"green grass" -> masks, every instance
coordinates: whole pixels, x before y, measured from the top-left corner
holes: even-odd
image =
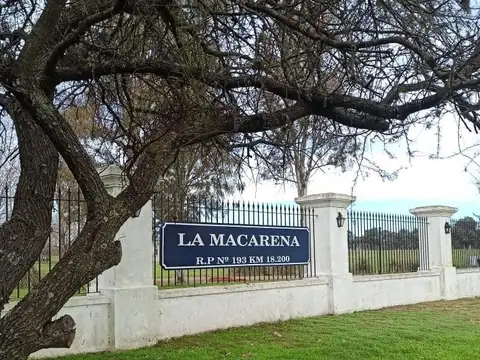
[[[410,250],[349,250],[349,260],[350,270],[355,274],[366,274],[416,272],[420,264],[420,250]],[[452,252],[452,258],[453,266],[460,268],[466,268],[470,267],[469,260],[469,256],[480,256],[480,249],[454,249]]]
[[[408,272],[416,272],[420,264],[420,251],[411,249],[413,250],[349,250],[349,263],[350,271],[354,274],[403,273]]]
[[[95,354],[67,357],[63,360],[190,360],[245,359],[268,360],[272,359],[285,360],[414,360],[460,360],[477,358],[480,351],[480,299],[449,302],[441,302],[337,316],[330,316],[297,320],[281,323],[228,330],[185,337],[159,343],[156,347],[124,352]]]
[[[480,249],[453,249],[452,256],[452,261],[454,266],[458,268],[466,268],[470,267],[469,257],[472,256],[480,256]]]
[[[28,294],[29,288],[35,287],[41,278],[45,277],[48,273],[58,262],[58,257],[52,257],[51,261],[37,261],[29,272],[30,273],[26,274],[17,287],[13,292],[10,297],[10,301],[17,301],[23,297]],[[87,291],[87,286],[84,286],[78,291],[77,295],[85,295]]]

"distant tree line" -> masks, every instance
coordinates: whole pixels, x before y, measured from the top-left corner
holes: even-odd
[[[348,247],[352,250],[376,250],[415,249],[419,249],[419,234],[418,229],[401,229],[397,231],[392,231],[378,227],[376,228],[371,228],[364,231],[362,235],[356,235],[350,229],[348,232]]]
[[[419,233],[417,228],[411,229],[402,229],[395,231],[378,227],[365,229],[362,234],[355,234],[356,231],[348,230],[348,245],[350,250],[378,250],[383,249],[387,250],[392,249],[418,249],[419,245]],[[472,217],[468,216],[451,222],[452,227],[451,230],[452,248],[457,249],[467,249],[471,248],[480,249],[480,225],[478,221]]]
[[[472,217],[468,216],[452,222],[451,236],[452,240],[452,248],[457,249],[480,248],[480,233],[479,222]]]

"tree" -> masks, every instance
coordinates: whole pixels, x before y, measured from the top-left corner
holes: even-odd
[[[121,244],[114,238],[121,225],[150,199],[160,178],[174,162],[179,152],[193,145],[228,137],[230,148],[243,138],[277,129],[309,116],[317,116],[348,127],[376,131],[384,135],[401,134],[407,138],[410,124],[431,127],[442,113],[455,110],[467,126],[478,128],[475,94],[479,84],[478,16],[460,11],[457,1],[410,2],[402,1],[324,3],[308,0],[295,4],[285,1],[189,1],[184,2],[143,0],[9,1],[0,4],[0,79],[2,87],[0,103],[14,123],[18,145],[20,171],[11,219],[0,227],[0,310],[8,301],[10,293],[39,256],[50,232],[54,191],[57,186],[59,158],[67,165],[80,189],[86,206],[86,222],[60,261],[36,287],[0,320],[0,359],[23,360],[38,349],[70,346],[75,336],[74,320],[67,315],[51,320],[78,289],[121,260]],[[63,114],[69,103],[94,104],[92,123],[96,138],[88,143],[78,136]],[[109,196],[96,170],[98,163],[115,163],[121,164],[129,183],[117,197]],[[320,55],[341,85],[340,90],[334,92],[324,75],[324,66],[315,66]],[[288,73],[292,62],[305,66],[312,74],[307,82]],[[302,57],[283,51],[285,43],[302,45]]]
[[[263,180],[273,180],[277,182],[289,182],[295,184],[298,197],[307,195],[308,184],[316,172],[329,166],[339,167],[343,170],[349,169],[353,164],[355,160],[361,157],[364,138],[361,133],[355,132],[348,133],[348,129],[336,126],[327,119],[320,119],[316,116],[303,118],[287,127],[273,130],[265,134],[255,142],[254,152],[257,165],[255,167]],[[247,146],[252,146],[250,141]]]
[[[215,147],[204,144],[198,144],[179,152],[175,161],[160,179],[156,191],[162,196],[156,197],[155,210],[159,218],[164,221],[201,221],[202,217],[196,207],[209,208],[226,197],[243,188],[243,183],[241,177],[241,164],[236,157],[221,149],[215,149]],[[204,214],[203,218],[208,218],[208,214]]]
[[[154,197],[153,210],[154,210],[157,229],[157,234],[161,235],[161,227],[165,221],[180,221],[201,222],[215,219],[215,213],[222,209],[216,208],[227,195],[231,195],[237,190],[241,190],[243,186],[240,175],[241,164],[236,157],[232,156],[223,149],[217,149],[213,146],[205,146],[205,144],[197,144],[179,152],[175,162],[161,178],[156,190],[159,195]],[[185,281],[187,270],[178,270],[175,272],[177,282],[181,283]]]
[[[458,249],[466,249],[471,247],[478,248],[480,245],[480,230],[477,221],[471,217],[465,217],[455,221],[452,230],[452,247]]]
[[[361,142],[362,134],[356,129],[351,130],[324,117],[315,115],[304,117],[294,122],[288,122],[281,127],[260,133],[244,136],[244,142],[236,146],[247,148],[247,158],[253,158],[254,168],[262,180],[273,180],[277,182],[287,182],[295,184],[298,197],[306,195],[309,182],[317,171],[328,166],[337,166],[344,169],[349,167],[352,159],[361,152]],[[320,88],[332,93],[338,93],[342,88],[341,74],[337,73],[326,55],[320,51],[310,51],[316,45],[310,39],[303,37],[284,38],[281,42],[281,48],[276,42],[273,34],[263,31],[259,35],[254,54],[262,61],[269,62],[276,62],[277,52],[281,52],[284,62],[280,67],[269,69],[271,73],[285,78],[289,83],[296,84],[311,88]],[[259,105],[263,109],[270,111],[277,111],[285,106],[294,105],[293,101],[279,98],[265,94]],[[322,18],[323,22],[327,22],[332,16],[326,12]]]

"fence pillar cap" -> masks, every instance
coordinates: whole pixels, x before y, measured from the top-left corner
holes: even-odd
[[[356,197],[351,195],[335,193],[323,193],[317,194],[308,195],[294,199],[296,203],[302,206],[309,206],[317,208],[333,207],[338,208],[346,208],[352,204],[355,201]]]
[[[97,171],[106,188],[115,187],[121,187],[124,185],[123,182],[122,169],[117,165],[109,165],[107,166],[101,166],[97,167]]]
[[[411,214],[420,217],[450,217],[458,211],[458,208],[448,206],[436,205],[431,206],[426,206],[418,207],[409,210]]]

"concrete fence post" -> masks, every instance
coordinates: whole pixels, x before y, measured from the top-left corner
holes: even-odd
[[[159,317],[157,306],[158,290],[153,284],[153,254],[154,250],[152,240],[152,205],[150,200],[143,207],[137,217],[132,217],[125,223],[117,234],[117,239],[121,241],[122,247],[122,260],[118,265],[105,271],[99,278],[99,293],[108,296],[110,300],[110,345],[112,349],[124,349],[153,344],[157,341],[156,337]],[[122,179],[122,173],[120,168],[116,166],[110,166],[105,169],[100,170],[100,175],[105,186],[110,195],[116,196],[121,192],[125,185]]]
[[[452,257],[452,249],[451,234],[446,232],[445,227],[446,223],[450,223],[451,216],[457,212],[457,208],[446,206],[425,206],[412,209],[409,212],[418,217],[423,217],[427,218],[427,238],[423,237],[427,242],[427,246],[420,246],[420,258],[428,259],[428,269],[432,271],[439,272],[441,276],[441,286],[442,298],[448,300],[456,298],[456,270],[453,266]],[[422,237],[420,233],[421,242]]]
[[[345,222],[342,228],[337,226],[337,217],[339,213],[344,218],[346,218],[346,208],[354,202],[355,197],[343,194],[329,193],[309,195],[295,199],[300,206],[309,209],[313,209],[315,216],[311,235],[315,242],[313,248],[312,261],[314,261],[315,276],[328,278],[329,284],[329,293],[328,297],[329,309],[334,314],[349,312],[353,307],[351,303],[352,295],[353,278],[351,273],[349,273],[347,223]]]

